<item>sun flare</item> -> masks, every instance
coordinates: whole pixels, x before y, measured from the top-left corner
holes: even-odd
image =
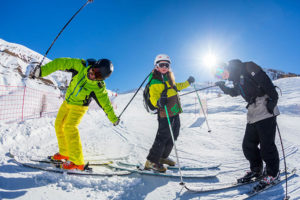
[[[217,62],[217,58],[216,55],[212,54],[213,53],[209,53],[207,54],[203,57],[203,61],[204,65],[210,68],[214,66],[214,64],[215,66]]]

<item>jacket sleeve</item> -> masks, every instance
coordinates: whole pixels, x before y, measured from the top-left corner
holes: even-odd
[[[176,83],[176,86],[178,90],[182,90],[190,86],[190,85],[188,81],[186,81],[182,83]]]
[[[57,58],[52,61],[41,67],[41,77],[47,76],[48,75],[58,70],[70,70],[72,69],[78,71],[83,67],[83,61],[85,60],[73,58]]]
[[[258,85],[258,86],[262,88],[263,90],[270,98],[276,102],[277,102],[278,98],[278,94],[274,85],[268,75],[263,71],[261,67],[257,65],[253,62],[248,62],[246,67],[248,72],[253,79]]]
[[[220,85],[222,86],[219,86],[222,91],[226,94],[231,95],[229,96],[235,97],[240,95],[239,89],[235,87],[237,87],[235,84],[233,88],[228,87],[224,85]]]
[[[157,107],[157,102],[161,96],[161,94],[165,88],[165,85],[160,83],[161,84],[154,84],[150,85],[149,90],[150,97],[150,101],[153,106],[157,108],[158,106]]]
[[[99,91],[96,91],[95,94],[96,97],[102,109],[103,109],[107,116],[109,120],[113,123],[115,123],[118,119],[114,111],[109,98],[108,95],[107,91],[105,87],[105,85],[103,89],[99,89]]]

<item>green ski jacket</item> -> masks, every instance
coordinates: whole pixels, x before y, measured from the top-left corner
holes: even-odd
[[[65,70],[69,72],[72,72],[73,76],[66,93],[65,99],[68,104],[75,105],[88,106],[91,101],[91,97],[93,97],[99,106],[103,109],[107,116],[109,120],[113,123],[117,121],[118,119],[114,112],[114,111],[107,93],[106,86],[104,81],[93,81],[88,79],[87,75],[88,69],[92,66],[86,66],[86,61],[82,59],[68,58],[57,58],[52,61],[41,67],[41,77],[44,77],[58,70]]]

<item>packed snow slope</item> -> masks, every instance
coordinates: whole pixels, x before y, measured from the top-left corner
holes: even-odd
[[[91,199],[151,199],[155,200],[162,199],[232,199],[251,188],[246,186],[236,189],[200,194],[189,193],[179,185],[180,179],[135,174],[119,177],[87,177],[58,174],[36,170],[17,165],[8,155],[8,151],[20,156],[36,156],[45,157],[58,151],[54,127],[55,117],[45,117],[43,118],[27,120],[23,122],[6,124],[0,121],[0,199],[29,199],[33,200],[46,199],[70,199],[74,200]],[[248,169],[248,164],[243,155],[241,147],[246,121],[246,104],[241,97],[234,98],[224,95],[218,96],[218,91],[210,93],[201,92],[200,97],[207,100],[208,122],[212,132],[208,133],[206,123],[197,101],[195,92],[181,97],[184,112],[181,116],[181,126],[180,135],[176,144],[181,165],[196,165],[203,166],[222,162],[217,178],[184,180],[186,184],[199,187],[233,182]],[[116,128],[112,125],[101,110],[89,110],[82,120],[79,126],[85,159],[99,158],[104,159],[123,158],[130,162],[137,163],[144,163],[149,150],[155,138],[157,127],[156,116],[145,112],[142,101],[142,93],[141,90],[121,117],[121,123]],[[281,133],[285,150],[287,163],[289,169],[296,167],[299,173],[300,154],[298,150],[300,146],[299,136],[300,126],[300,78],[285,78],[273,82],[283,90],[279,100],[279,106],[281,114],[278,118],[278,123]],[[285,191],[285,185],[281,184],[262,194],[253,199],[283,199]],[[297,175],[288,181],[288,192],[292,199],[300,199],[300,179]],[[132,92],[119,95],[115,100],[118,108],[115,112],[119,115],[134,93]],[[276,141],[281,158],[282,154],[278,133]],[[174,150],[170,156],[176,160]],[[283,170],[283,159],[281,160],[281,167]]]

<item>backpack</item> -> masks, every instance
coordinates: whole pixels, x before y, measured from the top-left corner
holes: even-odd
[[[151,113],[152,114],[156,114],[157,112],[157,108],[153,106],[150,100],[150,95],[149,90],[150,84],[152,80],[152,77],[151,77],[148,83],[147,83],[143,92],[143,98],[144,106],[147,112]]]

